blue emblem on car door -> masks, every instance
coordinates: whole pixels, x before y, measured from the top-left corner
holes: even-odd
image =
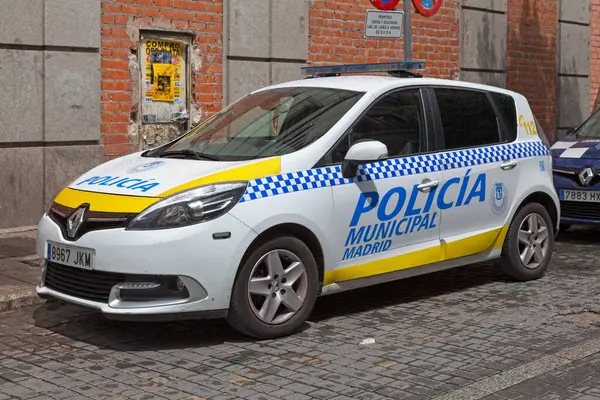
[[[508,203],[506,186],[502,183],[495,183],[490,197],[491,209],[494,214],[499,215],[503,214],[505,211]]]

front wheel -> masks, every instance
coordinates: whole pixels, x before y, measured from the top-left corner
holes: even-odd
[[[281,237],[268,241],[254,250],[243,263],[234,284],[227,321],[235,329],[244,334],[260,339],[269,339],[289,335],[298,329],[308,318],[315,304],[319,287],[319,276],[316,262],[309,248],[299,239],[292,237]]]
[[[511,278],[518,281],[527,281],[541,278],[545,273],[550,262],[554,241],[554,230],[551,217],[546,209],[540,203],[529,203],[520,209],[514,218],[510,226],[503,246],[500,266],[503,272]]]

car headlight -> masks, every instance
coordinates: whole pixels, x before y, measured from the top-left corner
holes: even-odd
[[[164,229],[187,226],[204,222],[220,217],[229,211],[239,202],[247,187],[247,182],[230,182],[211,184],[181,192],[166,198],[152,205],[143,211],[130,222],[127,229],[132,230]]]

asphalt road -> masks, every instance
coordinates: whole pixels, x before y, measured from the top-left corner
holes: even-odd
[[[182,323],[129,323],[108,321],[99,315],[71,306],[52,304],[0,314],[0,400],[16,398],[165,399],[388,399],[600,399],[600,231],[575,231],[560,236],[549,274],[541,280],[524,284],[507,281],[492,267],[477,265],[322,298],[302,332],[287,338],[267,341],[252,341],[234,332],[223,321],[190,321]],[[359,344],[369,337],[376,343],[364,345]]]

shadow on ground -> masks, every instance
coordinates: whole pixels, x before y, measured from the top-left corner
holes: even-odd
[[[375,310],[385,307],[425,300],[449,293],[461,292],[476,287],[495,282],[506,282],[506,278],[491,265],[477,264],[398,281],[377,285],[321,298],[310,319],[316,322],[337,316],[347,316],[352,314]]]
[[[600,244],[600,229],[591,227],[574,227],[564,232],[560,232],[556,240],[558,244],[565,243],[580,244],[589,245]]]
[[[252,340],[237,333],[222,320],[211,320],[167,322],[124,322],[107,320],[101,315],[75,306],[49,303],[36,309],[33,316],[37,326],[74,340],[99,347],[126,351],[195,348],[211,346],[226,342],[247,342]],[[509,283],[504,276],[491,265],[478,264],[441,272],[323,297],[318,302],[308,322],[302,329],[306,330],[313,323],[317,323],[339,316],[349,316],[367,311],[375,311],[383,308],[431,299],[449,293],[461,292],[491,283],[504,282]],[[574,267],[564,263],[572,256],[566,253],[566,249],[573,245],[573,255],[595,248],[600,241],[600,231],[578,229],[562,233],[559,238],[555,255],[556,265],[550,269],[563,268],[569,270]]]
[[[36,309],[33,316],[37,327],[44,328],[74,340],[100,347],[126,351],[172,349],[211,346],[226,342],[248,342],[250,339],[237,333],[222,320],[208,320],[167,322],[127,322],[106,320],[101,314],[75,306],[51,302]],[[313,323],[337,316],[349,316],[356,313],[432,298],[446,293],[463,291],[478,286],[505,279],[491,266],[475,265],[366,288],[324,297],[319,300],[307,324],[303,327],[304,331]]]

